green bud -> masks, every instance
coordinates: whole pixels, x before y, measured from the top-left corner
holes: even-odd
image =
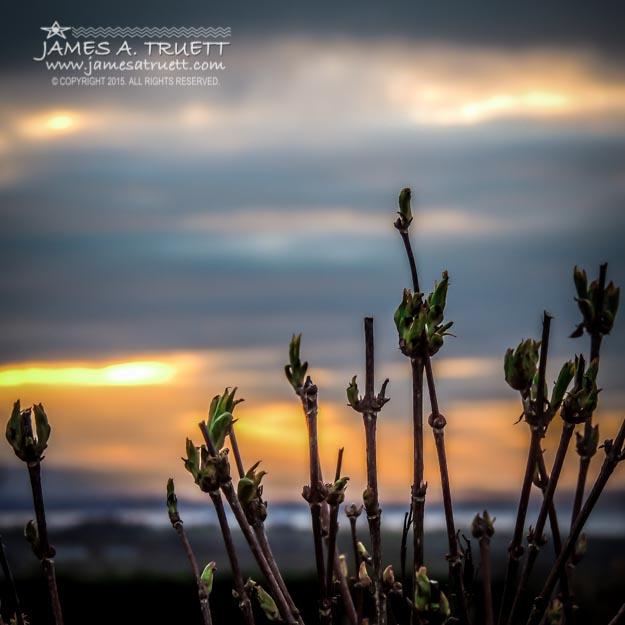
[[[360,400],[359,395],[359,390],[356,381],[357,376],[353,376],[351,381],[346,390],[347,395],[348,403],[352,408],[357,409]]]
[[[504,370],[506,382],[514,389],[523,392],[527,392],[531,386],[536,373],[539,356],[540,341],[535,341],[530,338],[521,342],[515,351],[511,348],[506,351],[504,362]]]
[[[26,462],[40,462],[43,458],[43,454],[47,446],[51,430],[44,407],[40,404],[22,410],[18,399],[14,404],[13,409],[6,428],[6,437],[18,458]],[[35,431],[33,429],[32,416],[34,411]]]
[[[200,458],[198,450],[191,439],[187,438],[186,441],[186,448],[187,458],[181,458],[184,462],[186,469],[192,474],[194,478],[197,478],[200,470]]]
[[[215,562],[212,561],[207,564],[202,573],[200,578],[204,583],[209,596],[212,591],[214,578],[214,573],[216,566]]]
[[[212,418],[208,424],[209,434],[211,440],[214,446],[216,451],[220,451],[224,446],[226,437],[229,433],[231,427],[234,421],[233,415],[227,411]]]
[[[592,415],[597,406],[599,390],[596,384],[596,379],[598,371],[598,360],[596,359],[592,362],[587,371],[585,369],[585,360],[581,354],[575,361],[575,379],[573,387],[563,401],[561,415],[564,420],[570,423],[582,423],[588,420]]]
[[[340,554],[339,557],[339,561],[341,572],[344,578],[347,578],[349,573],[348,571],[347,560],[345,554]]]
[[[417,612],[427,612],[429,609],[431,594],[431,586],[426,567],[423,566],[418,569],[416,576],[416,585],[414,597],[414,606]]]
[[[169,518],[172,526],[182,522],[178,512],[177,499],[175,492],[174,482],[173,478],[169,478],[167,482],[167,491],[166,502]]]
[[[444,618],[448,618],[451,614],[450,604],[445,594],[441,590],[440,597],[439,612]]]
[[[494,526],[495,518],[491,518],[487,511],[483,510],[483,515],[477,514],[474,518],[472,524],[472,534],[477,540],[485,537],[490,539],[495,534]]]
[[[37,526],[33,520],[29,520],[25,526],[24,531],[24,535],[27,541],[30,545],[34,554],[39,558],[41,555],[41,548]]]
[[[551,602],[546,612],[546,625],[561,625],[564,621],[564,615],[563,604],[555,597]]]
[[[344,502],[345,496],[345,490],[350,477],[340,477],[332,486],[326,498],[327,503],[331,506],[339,505]]]
[[[579,298],[584,299],[588,298],[588,284],[587,275],[585,270],[580,270],[576,265],[574,268],[574,282],[577,294]]]
[[[442,278],[440,282],[435,282],[435,287],[433,292],[428,296],[428,303],[430,308],[438,307],[442,310],[444,310],[446,303],[446,299],[449,281],[448,271],[442,271]]]
[[[561,405],[568,387],[575,375],[575,363],[572,361],[567,361],[562,367],[554,386],[549,407],[552,418],[553,417]]]
[[[269,621],[273,622],[282,620],[279,611],[275,602],[271,595],[267,592],[258,584],[254,583],[254,593],[261,609]]]
[[[285,366],[285,371],[287,379],[297,393],[301,389],[304,383],[308,364],[307,362],[302,363],[300,359],[300,352],[301,334],[297,335],[293,335],[289,348],[289,364]]]
[[[362,561],[359,568],[358,576],[358,580],[361,587],[366,588],[370,587],[372,584],[372,580],[368,574],[365,561]]]
[[[360,559],[364,562],[370,562],[371,560],[370,556],[366,548],[362,542],[358,540],[357,544],[357,548]]]
[[[383,583],[388,589],[392,589],[395,583],[395,578],[394,571],[392,565],[388,565],[383,572]]]
[[[345,513],[348,518],[352,518],[357,519],[362,512],[364,506],[357,506],[353,503],[345,506]]]
[[[411,188],[403,188],[399,195],[399,217],[395,223],[396,227],[401,230],[406,230],[412,221],[413,217],[411,207]]]

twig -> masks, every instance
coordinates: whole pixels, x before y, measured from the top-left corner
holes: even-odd
[[[620,625],[624,623],[625,623],[625,604],[623,604],[617,613],[608,625]]]
[[[560,555],[555,562],[539,596],[535,598],[533,608],[526,625],[539,625],[545,613],[549,599],[554,590],[558,580],[563,574],[567,561],[573,553],[577,542],[586,522],[590,516],[606,485],[619,462],[624,459],[623,446],[625,439],[625,420],[624,420],[614,441],[607,440],[604,444],[606,455],[599,474],[573,526]]]
[[[198,596],[205,625],[212,625],[212,621],[209,603],[209,599],[207,589],[205,584],[201,578],[201,573],[182,523],[182,520],[174,524],[174,528],[177,532],[180,538],[190,563],[198,588]]]
[[[524,566],[507,622],[508,624],[512,624],[522,596],[526,590],[529,579],[540,550],[546,539],[542,537],[549,510],[553,503],[553,499],[569,445],[574,429],[574,424],[564,421],[559,443],[550,477],[535,526],[529,537],[529,545],[528,556]]]
[[[494,519],[491,518],[485,509],[482,517],[479,513],[474,519],[472,525],[472,535],[479,540],[482,574],[483,595],[485,616],[485,625],[494,625],[493,601],[492,596],[492,585],[490,559],[490,543],[492,535],[494,535]],[[470,544],[467,540],[468,548],[470,548]]]
[[[233,454],[234,455],[238,473],[240,478],[243,478],[245,474],[244,466],[237,441],[234,427],[234,423],[231,423],[229,431],[229,436],[231,443]]]
[[[416,572],[424,563],[424,519],[425,501],[427,490],[427,484],[424,480],[424,458],[423,411],[424,369],[424,364],[421,358],[411,358],[412,382],[413,441],[413,482],[411,496],[413,527],[413,583]]]
[[[38,537],[37,548],[50,594],[52,610],[56,625],[63,625],[63,618],[56,578],[54,559],[55,549],[50,545],[49,541],[41,480],[41,459],[27,462],[37,526],[37,533]],[[22,427],[27,436],[34,438],[31,419],[31,412],[30,408],[21,412]]]
[[[326,576],[327,589],[326,592],[328,598],[332,598],[334,589],[333,575],[334,565],[334,555],[336,551],[336,545],[338,530],[338,522],[339,502],[329,504],[330,510],[330,514],[328,532],[328,540]],[[340,479],[340,475],[344,448],[340,448],[338,454],[335,476],[335,484]]]
[[[407,582],[408,582],[406,571],[407,547],[407,539],[409,531],[413,521],[413,509],[411,505],[409,512],[405,513],[403,523],[401,544],[400,551],[400,561],[402,581],[402,586],[405,595],[408,590]]]
[[[456,594],[459,617],[462,624],[468,624],[468,607],[464,587],[462,571],[462,556],[459,548],[454,519],[449,476],[446,454],[444,434],[444,429],[446,425],[446,420],[439,410],[430,357],[425,358],[425,369],[432,412],[429,419],[429,423],[433,430],[439,464],[449,548],[448,556],[451,580],[453,580]]]
[[[530,425],[531,434],[530,443],[513,536],[508,549],[508,559],[503,593],[498,620],[500,625],[507,621],[510,606],[516,586],[516,579],[521,558],[524,553],[522,542],[534,471],[538,460],[541,455],[540,443],[544,435],[544,426],[540,423],[534,423]],[[538,376],[536,405],[537,417],[536,421],[540,422],[544,409],[544,396],[545,376],[551,321],[551,316],[544,312]]]
[[[231,480],[220,482],[220,487],[237,521],[259,567],[267,582],[282,618],[289,624],[299,623],[303,625],[303,622],[292,615],[283,593],[250,525],[241,506]],[[216,456],[217,452],[210,438],[206,422],[200,422],[199,426],[210,454]]]
[[[246,625],[254,625],[254,618],[250,598],[244,584],[243,577],[240,567],[236,550],[225,511],[221,495],[218,491],[213,491],[209,493],[217,514],[218,520],[228,555],[234,580],[236,593],[237,593],[239,602],[239,607],[243,615]]]
[[[20,603],[19,597],[6,552],[4,543],[0,534],[0,561],[4,576],[7,582],[10,587],[15,610],[15,613],[17,625],[25,625]]]

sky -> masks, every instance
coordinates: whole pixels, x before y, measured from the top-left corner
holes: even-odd
[[[597,276],[599,263],[609,262],[608,277],[621,285],[625,276],[625,50],[622,37],[625,10],[616,3],[417,3],[268,3],[217,4],[36,2],[9,7],[10,26],[2,41],[0,112],[0,403],[7,418],[14,400],[44,403],[54,428],[46,460],[51,482],[61,492],[68,470],[76,473],[75,495],[160,495],[170,474],[186,497],[198,496],[180,461],[187,435],[199,440],[197,427],[214,395],[233,385],[246,400],[237,410],[237,432],[247,466],[260,459],[267,473],[265,495],[278,500],[297,499],[307,478],[306,435],[302,412],[283,372],[291,333],[303,332],[302,351],[320,388],[322,460],[329,474],[338,448],[345,445],[345,473],[353,478],[349,490],[356,499],[364,486],[364,435],[359,417],[345,405],[345,387],[354,374],[364,377],[363,316],[375,317],[377,376],[390,378],[390,400],[379,419],[381,500],[408,501],[411,473],[409,364],[398,350],[392,315],[411,279],[399,236],[393,227],[399,189],[412,187],[416,215],[413,236],[422,282],[429,291],[444,269],[450,272],[448,315],[455,329],[435,361],[441,407],[449,422],[447,433],[454,495],[462,500],[517,492],[529,437],[525,424],[513,425],[520,412],[518,397],[503,382],[502,354],[525,337],[538,337],[543,309],[555,315],[549,374],[553,380],[560,363],[589,348],[587,339],[567,339],[578,320],[572,278],[575,263]],[[227,26],[233,29],[218,87],[53,87],[43,65],[34,61],[54,20],[69,26]],[[625,331],[619,318],[602,351],[600,423],[602,438],[613,436],[623,415]],[[433,443],[428,436],[426,470],[432,500],[440,499]],[[0,447],[0,478],[8,490],[17,461],[6,444]],[[565,488],[574,484],[577,458],[572,454],[563,477]],[[549,465],[560,425],[555,421],[545,445]]]

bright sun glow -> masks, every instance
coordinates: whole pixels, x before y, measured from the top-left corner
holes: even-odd
[[[174,367],[164,363],[152,361],[141,361],[115,364],[102,367],[70,366],[53,367],[39,366],[27,366],[0,370],[0,386],[44,385],[65,386],[112,386],[157,385],[169,382],[174,376],[176,372]]]
[[[74,119],[70,115],[64,114],[60,114],[52,116],[48,119],[46,124],[49,129],[55,131],[61,131],[69,129],[74,125]]]

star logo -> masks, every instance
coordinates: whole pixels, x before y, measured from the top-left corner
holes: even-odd
[[[64,27],[60,26],[59,22],[55,21],[50,27],[41,27],[41,30],[48,32],[46,39],[50,39],[52,37],[56,36],[61,38],[66,39],[65,31],[71,30],[71,27]]]

